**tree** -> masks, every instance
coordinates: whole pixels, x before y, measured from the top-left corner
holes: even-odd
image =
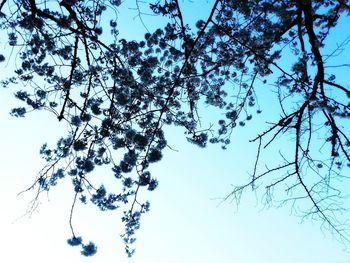
[[[282,204],[291,203],[295,208],[299,202],[307,205],[306,210],[301,211],[303,215],[321,221],[324,226],[342,240],[349,240],[337,213],[342,211],[343,182],[350,167],[350,141],[347,127],[350,114],[349,98],[350,90],[340,74],[349,65],[338,57],[347,49],[348,38],[333,49],[329,47],[332,30],[349,17],[350,1],[303,0],[289,1],[274,0],[258,1],[248,0],[242,1],[214,0],[208,16],[196,22],[195,27],[189,25],[183,15],[182,3],[177,0],[151,1],[148,7],[164,22],[164,26],[146,34],[138,40],[119,38],[116,13],[122,4],[120,0],[99,1],[64,0],[60,1],[2,0],[0,4],[1,29],[8,34],[8,44],[16,54],[16,58],[0,55],[0,61],[8,60],[17,65],[13,76],[1,81],[4,87],[24,86],[14,94],[25,105],[11,110],[13,116],[22,117],[30,111],[43,110],[51,112],[57,120],[68,122],[70,129],[67,135],[58,140],[56,147],[51,149],[45,143],[40,151],[47,163],[29,189],[37,191],[33,206],[42,192],[48,191],[62,179],[71,180],[74,193],[70,219],[72,236],[67,243],[82,246],[82,255],[89,256],[97,252],[95,243],[83,244],[83,239],[74,232],[72,218],[76,202],[93,203],[103,211],[120,208],[124,210],[122,220],[125,224],[124,240],[127,254],[132,256],[135,231],[140,227],[140,218],[150,207],[149,202],[141,202],[138,197],[140,191],[157,189],[158,181],[151,173],[151,165],[161,160],[164,147],[168,146],[164,132],[164,126],[181,126],[189,142],[204,148],[208,143],[219,144],[225,149],[230,142],[231,134],[236,127],[243,126],[262,111],[257,103],[262,93],[256,88],[265,85],[272,86],[278,102],[273,109],[281,114],[278,119],[257,130],[257,136],[250,141],[257,144],[254,171],[245,185],[235,187],[227,197],[239,200],[245,189],[257,190],[260,183],[265,186],[266,203],[275,204],[274,190],[282,189]],[[118,192],[109,192],[103,183],[95,186],[89,178],[98,166],[110,166],[112,175],[122,184]],[[281,161],[274,168],[258,162],[267,148],[288,140],[288,151],[281,150],[274,153]],[[219,113],[214,124],[200,114],[207,105]],[[136,1],[138,17],[142,19],[141,3]]]

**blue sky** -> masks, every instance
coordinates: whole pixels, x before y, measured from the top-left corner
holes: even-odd
[[[99,250],[96,256],[89,258],[80,256],[79,251],[67,245],[66,240],[70,235],[68,221],[72,195],[68,182],[62,182],[47,196],[43,195],[41,199],[42,203],[32,215],[21,217],[26,210],[28,204],[35,195],[32,191],[17,197],[17,193],[26,188],[31,182],[43,163],[38,154],[38,150],[43,141],[54,140],[62,128],[42,112],[31,115],[24,119],[8,118],[7,110],[0,113],[0,120],[4,127],[1,131],[1,151],[2,168],[0,180],[3,189],[0,193],[3,211],[0,221],[2,259],[6,262],[21,262],[25,260],[43,263],[49,260],[54,263],[66,260],[73,262],[105,262],[156,263],[160,262],[205,263],[215,262],[264,263],[284,262],[289,263],[349,263],[350,253],[348,248],[336,241],[326,232],[321,232],[319,224],[307,221],[301,224],[301,219],[292,215],[289,208],[272,209],[263,209],[255,195],[247,192],[238,209],[234,203],[221,203],[219,199],[231,190],[231,186],[244,179],[252,160],[249,156],[254,153],[254,147],[250,148],[244,141],[244,134],[226,151],[212,147],[203,150],[187,143],[183,138],[181,131],[172,131],[170,142],[177,152],[169,150],[165,155],[164,160],[155,166],[153,171],[160,181],[159,189],[147,195],[151,202],[151,211],[142,219],[142,226],[137,234],[136,253],[132,259],[127,259],[123,251],[123,245],[118,235],[123,229],[119,219],[120,214],[99,212],[95,207],[81,207],[75,215],[74,220],[77,231],[98,244]],[[11,105],[7,95],[12,92],[2,90],[1,105],[5,109]],[[105,172],[95,176],[109,176]]]
[[[244,128],[236,131],[228,150],[224,151],[214,145],[203,150],[188,144],[181,130],[177,129],[168,130],[168,141],[175,151],[167,150],[162,161],[156,164],[152,170],[160,183],[157,190],[143,197],[151,201],[151,211],[144,216],[141,223],[141,229],[137,232],[136,253],[130,260],[126,257],[119,235],[123,230],[123,226],[120,222],[121,211],[102,213],[94,206],[80,207],[74,217],[74,222],[77,232],[82,234],[86,240],[94,240],[98,246],[98,252],[95,257],[88,258],[81,256],[78,250],[67,245],[66,240],[71,235],[68,223],[70,205],[73,197],[69,180],[63,181],[47,195],[42,195],[40,205],[31,216],[24,215],[35,193],[31,191],[17,197],[19,192],[29,186],[44,163],[38,153],[40,147],[44,142],[53,143],[66,131],[66,124],[60,123],[48,113],[40,112],[30,114],[24,119],[10,118],[8,113],[18,102],[11,98],[13,90],[0,90],[0,119],[1,127],[0,153],[1,167],[0,183],[3,187],[0,197],[3,212],[0,218],[1,248],[0,262],[32,262],[43,263],[49,261],[55,263],[64,261],[80,263],[90,262],[169,263],[209,263],[213,262],[226,263],[350,263],[350,248],[338,242],[327,232],[322,230],[318,222],[303,221],[292,214],[290,207],[263,209],[261,198],[247,191],[239,206],[234,203],[220,201],[234,186],[243,182],[251,171],[255,156],[256,145],[247,144],[247,140],[257,135],[254,120]],[[108,179],[110,170],[102,170],[94,175]],[[257,122],[260,123],[272,117],[268,109]],[[262,109],[268,108],[271,101],[260,101]],[[136,34],[138,29],[128,31]],[[141,29],[139,23],[135,28]],[[6,70],[12,70],[9,65]],[[1,49],[5,42],[1,42]]]

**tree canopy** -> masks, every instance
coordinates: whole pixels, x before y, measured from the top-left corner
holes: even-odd
[[[122,236],[129,257],[134,253],[135,231],[139,228],[142,215],[150,209],[150,203],[139,199],[140,191],[154,191],[158,185],[158,180],[151,172],[153,163],[161,161],[164,150],[168,145],[164,131],[166,126],[180,126],[189,142],[203,148],[210,144],[219,144],[224,150],[230,142],[233,130],[252,128],[255,118],[264,111],[257,102],[265,98],[259,87],[267,85],[278,103],[272,103],[271,108],[281,116],[261,127],[253,127],[257,135],[249,141],[257,144],[257,151],[253,172],[246,184],[233,188],[226,198],[239,200],[244,190],[265,187],[266,202],[273,204],[275,199],[273,192],[280,188],[282,203],[295,206],[299,203],[306,204],[301,213],[318,221],[340,239],[348,241],[348,235],[337,215],[344,209],[342,200],[350,164],[349,138],[350,90],[343,69],[350,66],[341,57],[349,50],[350,34],[342,38],[334,46],[332,33],[342,22],[349,20],[350,1],[305,0],[285,1],[279,0],[247,1],[212,0],[208,15],[192,25],[183,14],[183,2],[176,0],[164,0],[144,2],[136,1],[135,13],[141,21],[145,15],[140,5],[149,7],[148,12],[163,21],[162,27],[149,32],[145,24],[145,34],[137,39],[122,38],[119,34],[118,9],[130,2],[117,0],[93,1],[71,0],[54,1],[16,0],[1,0],[0,5],[0,28],[8,37],[6,43],[12,54],[0,54],[0,61],[15,65],[13,76],[1,80],[1,86],[17,89],[14,96],[21,101],[19,107],[12,109],[11,114],[16,117],[23,117],[31,111],[48,110],[59,122],[67,122],[70,128],[53,148],[44,143],[40,151],[47,163],[28,190],[38,191],[34,203],[42,192],[48,191],[62,180],[71,180],[74,195],[70,219],[72,236],[67,242],[73,246],[81,246],[83,256],[95,255],[97,247],[92,243],[84,243],[82,237],[74,232],[72,221],[76,202],[91,203],[103,211],[121,209],[125,230]],[[106,184],[95,185],[90,179],[99,166],[111,167],[110,176],[120,183],[120,188],[111,191]],[[274,153],[280,164],[272,167],[258,161],[271,145],[289,147]],[[214,122],[203,113],[208,106],[216,113]]]

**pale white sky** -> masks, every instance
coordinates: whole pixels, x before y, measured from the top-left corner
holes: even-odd
[[[219,205],[220,201],[216,199],[230,191],[231,185],[246,176],[245,164],[250,162],[249,155],[255,150],[248,148],[235,150],[233,145],[230,150],[224,152],[213,147],[204,150],[188,144],[180,137],[181,133],[175,134],[172,139],[174,147],[180,152],[167,152],[163,161],[155,166],[154,173],[161,182],[157,191],[147,194],[151,202],[151,211],[143,217],[141,230],[137,233],[136,254],[132,259],[127,259],[123,251],[123,245],[118,235],[123,229],[119,219],[120,214],[101,213],[93,206],[78,209],[74,221],[78,233],[84,235],[86,239],[93,239],[99,247],[97,254],[91,258],[80,256],[79,250],[66,244],[66,240],[70,235],[68,221],[72,195],[69,182],[64,182],[56,187],[48,197],[42,196],[42,204],[32,216],[19,218],[26,210],[27,203],[35,196],[33,192],[17,197],[17,193],[29,185],[42,164],[37,151],[43,141],[51,140],[60,133],[55,122],[51,122],[41,113],[22,119],[9,118],[5,109],[0,114],[2,126],[0,143],[2,166],[0,181],[3,188],[0,194],[3,214],[0,218],[1,248],[1,261],[12,262],[34,261],[38,263],[67,261],[74,262],[126,262],[159,263],[163,262],[202,263],[218,262],[225,263],[235,262],[246,263],[272,263],[276,262],[293,263],[349,263],[350,253],[342,244],[333,240],[330,235],[321,231],[319,225],[308,222],[300,223],[300,218],[290,215],[289,208],[262,210],[253,195],[247,194],[238,210],[234,204],[226,203]],[[8,92],[2,90],[1,103],[2,107],[7,109]],[[242,147],[245,145],[237,141],[237,146]],[[94,176],[108,176],[105,174],[97,174]]]

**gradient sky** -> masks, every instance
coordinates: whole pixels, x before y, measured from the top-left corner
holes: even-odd
[[[29,115],[23,119],[11,118],[7,112],[19,103],[11,98],[13,90],[0,90],[0,122],[2,127],[0,131],[0,158],[1,162],[0,179],[1,190],[0,195],[2,211],[0,218],[0,262],[31,262],[42,263],[46,262],[105,263],[119,262],[138,263],[277,263],[350,263],[350,247],[337,242],[328,232],[321,229],[318,222],[302,221],[300,217],[292,215],[290,207],[263,209],[261,198],[250,192],[246,192],[239,206],[228,201],[221,204],[221,198],[232,190],[233,185],[238,185],[246,179],[254,164],[256,145],[247,144],[247,140],[256,135],[256,125],[272,118],[271,113],[267,110],[256,123],[252,122],[244,128],[237,131],[228,150],[222,151],[218,146],[210,146],[204,149],[188,144],[181,130],[176,128],[167,131],[168,141],[174,150],[167,150],[162,161],[154,165],[152,171],[160,183],[156,191],[148,193],[144,197],[151,201],[151,211],[143,217],[137,236],[135,257],[127,259],[119,235],[124,229],[120,221],[121,211],[101,213],[95,206],[79,206],[73,220],[77,233],[82,234],[86,241],[94,240],[98,246],[98,252],[94,257],[88,258],[81,256],[79,249],[68,246],[65,240],[71,236],[68,222],[71,203],[73,196],[69,179],[61,182],[46,195],[42,195],[40,205],[31,216],[24,215],[30,202],[35,196],[34,191],[17,196],[19,192],[29,186],[44,163],[39,155],[39,148],[45,142],[53,144],[61,134],[65,134],[66,124],[60,123],[48,113],[38,112]],[[102,170],[93,175],[107,178],[111,175],[108,170]],[[270,101],[260,101],[262,109],[269,107]],[[11,70],[10,64],[3,73]],[[129,30],[131,35],[138,31]],[[1,42],[1,49],[6,42]]]

